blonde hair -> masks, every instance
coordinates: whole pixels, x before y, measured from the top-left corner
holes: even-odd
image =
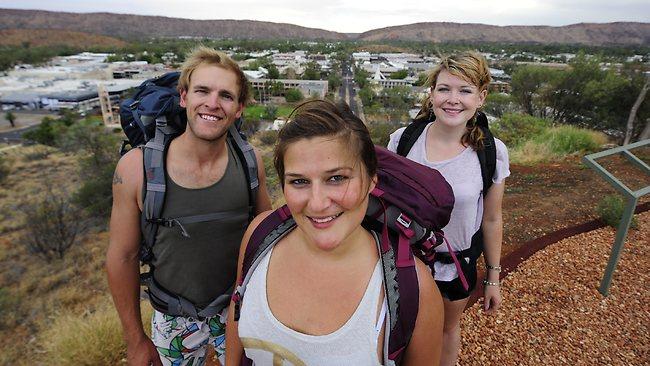
[[[203,46],[199,46],[191,51],[181,67],[181,72],[178,83],[178,87],[179,92],[188,90],[192,73],[201,65],[209,65],[216,66],[234,72],[237,78],[239,89],[238,101],[244,105],[248,102],[249,94],[248,80],[243,72],[235,61],[234,61],[224,53],[208,47]]]
[[[487,61],[484,56],[477,52],[473,51],[466,51],[456,54],[442,57],[440,64],[437,66],[428,74],[425,86],[431,88],[435,87],[439,75],[443,70],[468,82],[476,86],[480,92],[487,91],[491,78]],[[471,146],[476,150],[483,148],[483,134],[479,127],[475,124],[476,115],[467,122],[467,132],[461,137],[461,143],[466,146]],[[416,119],[426,118],[430,118],[433,111],[429,96],[423,100],[423,106]]]

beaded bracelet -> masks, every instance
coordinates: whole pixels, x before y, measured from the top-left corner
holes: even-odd
[[[489,264],[486,264],[486,268],[489,270],[493,270],[499,272],[500,274],[501,270],[501,266],[500,265],[498,266],[493,266]]]
[[[487,279],[483,280],[483,282],[484,285],[493,286],[500,286],[500,283],[498,282],[493,282],[489,281]]]

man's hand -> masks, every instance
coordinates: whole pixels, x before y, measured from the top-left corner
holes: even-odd
[[[127,347],[127,358],[129,366],[163,366],[158,353],[152,341],[148,337],[144,336],[141,340]]]

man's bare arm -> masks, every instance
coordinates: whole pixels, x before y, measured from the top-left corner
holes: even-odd
[[[113,203],[110,224],[110,237],[106,260],[106,267],[110,291],[122,325],[125,339],[127,343],[128,360],[130,365],[159,365],[160,361],[156,350],[151,341],[144,333],[140,312],[139,260],[138,256],[141,237],[140,224],[139,192],[143,184],[142,171],[142,154],[139,149],[135,149],[125,155],[118,164],[113,179]]]

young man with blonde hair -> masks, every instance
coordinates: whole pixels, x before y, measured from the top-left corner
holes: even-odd
[[[182,224],[160,225],[157,229],[151,264],[152,271],[148,292],[154,310],[151,339],[145,334],[140,314],[140,279],[139,252],[143,236],[141,229],[144,178],[142,149],[133,149],[123,156],[117,166],[113,181],[113,205],[110,226],[110,242],[107,254],[108,282],[127,342],[127,357],[129,365],[204,365],[208,343],[213,345],[218,356],[223,360],[225,322],[226,316],[221,309],[228,303],[216,305],[218,299],[229,295],[236,276],[236,265],[241,238],[252,215],[272,208],[266,187],[263,165],[259,153],[255,151],[259,185],[254,204],[254,212],[250,212],[249,192],[246,174],[246,162],[235,151],[234,144],[228,136],[229,129],[241,115],[248,98],[248,82],[238,65],[223,53],[201,46],[192,52],[183,65],[178,83],[180,106],[186,108],[187,126],[183,133],[171,141],[165,156],[166,188],[162,217],[205,218]],[[203,317],[197,314],[215,314]]]

